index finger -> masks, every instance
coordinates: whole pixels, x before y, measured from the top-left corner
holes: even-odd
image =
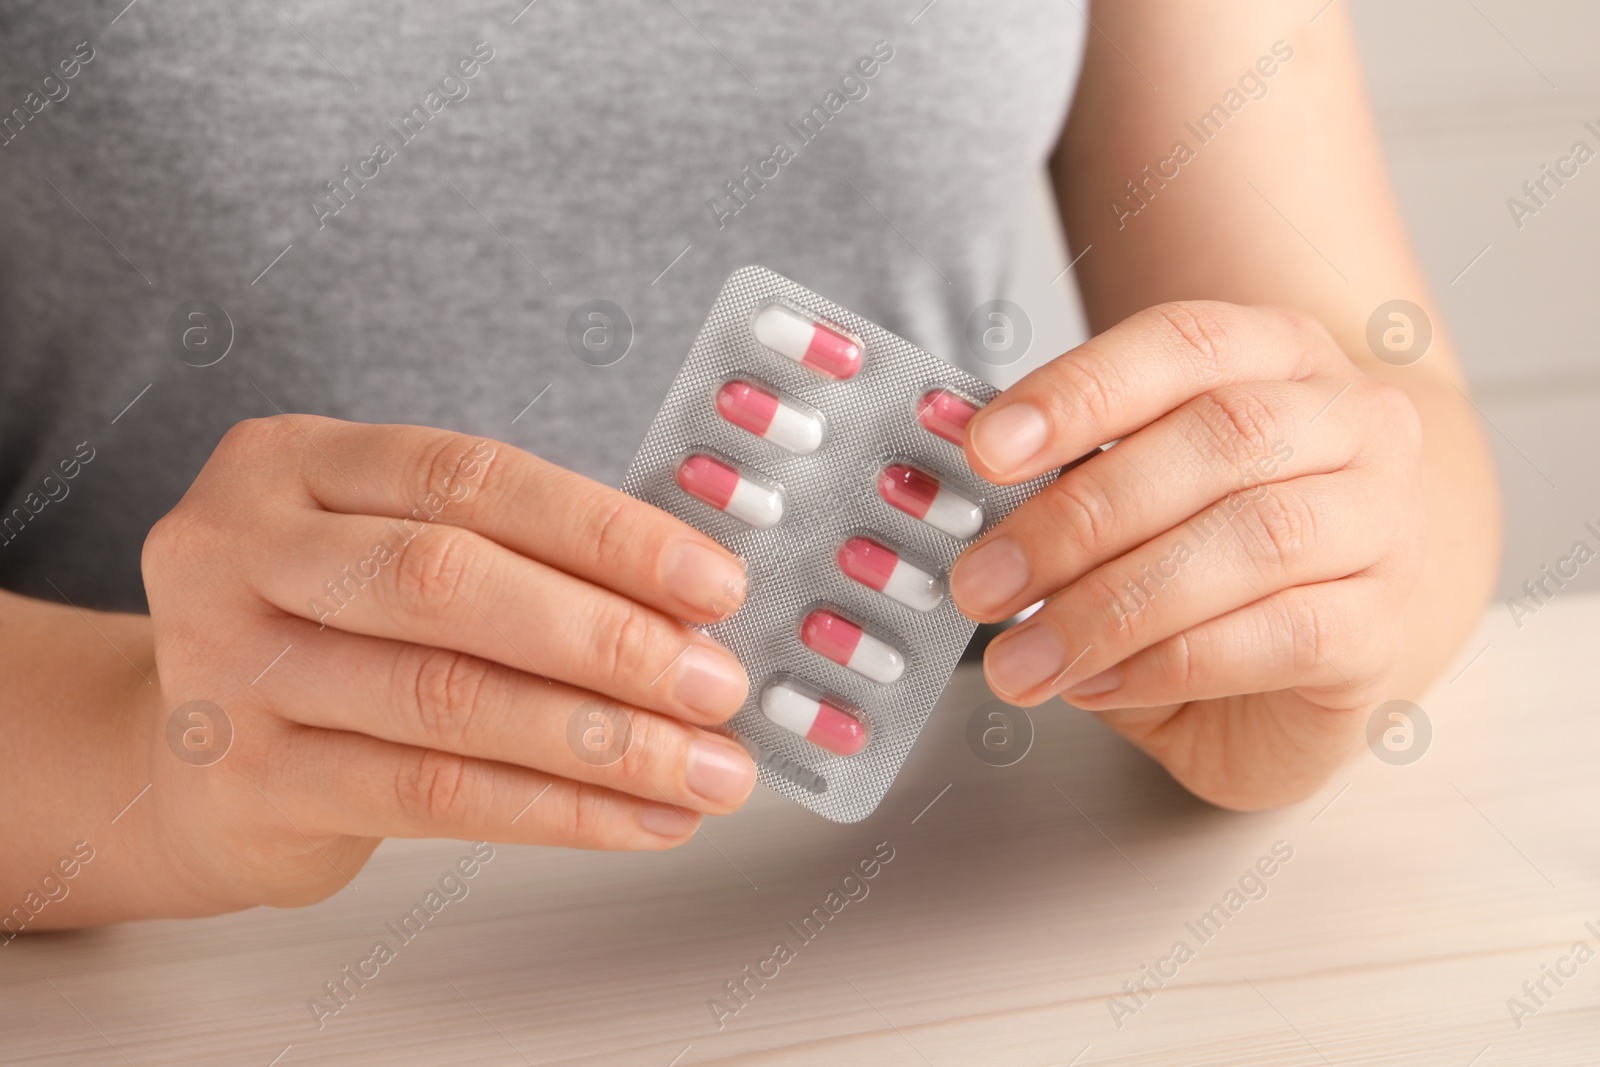
[[[402,524],[435,522],[467,528],[518,553],[691,623],[727,618],[743,602],[747,577],[739,560],[712,539],[666,512],[503,442],[443,430],[407,425],[364,425],[306,415],[285,415],[292,425],[262,429],[300,454],[299,477],[315,504],[330,512],[392,517]]]
[[[1298,380],[1312,376],[1332,343],[1320,326],[1299,313],[1249,308],[1219,302],[1200,301],[1162,304],[1134,315],[1027,375],[974,415],[967,429],[966,453],[973,471],[994,483],[1009,484],[1028,480],[1069,462],[1096,447],[1132,433],[1189,400],[1219,386],[1245,381]]]

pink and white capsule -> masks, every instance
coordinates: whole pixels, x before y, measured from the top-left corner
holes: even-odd
[[[953,537],[967,539],[976,535],[982,527],[985,517],[980,506],[946,487],[935,477],[906,464],[891,464],[880,471],[877,488],[881,497],[895,507]]]
[[[829,610],[817,608],[807,616],[801,625],[801,640],[807,647],[838,664],[881,684],[892,684],[904,674],[905,662],[903,654],[891,646],[867,633],[860,627]]]
[[[752,330],[758,342],[784,356],[831,378],[842,380],[853,377],[862,366],[862,349],[856,340],[780,303],[768,303],[758,312],[752,323]]]
[[[943,587],[940,580],[899,557],[895,551],[866,537],[852,537],[839,548],[836,558],[839,568],[848,577],[918,611],[931,611],[939,605],[943,596]]]
[[[716,396],[716,409],[724,419],[797,455],[810,454],[821,444],[824,428],[820,416],[799,410],[766,390],[747,381],[735,380],[722,385]]]
[[[761,698],[761,709],[769,720],[825,750],[840,756],[853,756],[866,747],[867,729],[859,719],[829,702],[815,699],[787,685],[776,683],[764,689]]]
[[[742,476],[737,469],[708,455],[698,454],[687,457],[678,467],[676,477],[680,486],[692,496],[757,528],[764,529],[776,525],[783,516],[783,499],[777,491]]]
[[[924,394],[918,405],[917,418],[924,428],[958,446],[964,445],[965,427],[979,409],[976,405],[949,390],[933,389]]]

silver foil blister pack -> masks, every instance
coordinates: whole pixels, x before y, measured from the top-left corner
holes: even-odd
[[[959,443],[963,421],[996,394],[995,388],[770,270],[746,266],[728,278],[627,473],[622,490],[698,527],[742,559],[749,573],[746,599],[733,615],[700,628],[738,656],[750,680],[750,697],[727,727],[753,754],[761,783],[827,818],[849,824],[875,810],[908,754],[975,629],[948,596],[948,570],[967,545],[1054,479],[1052,475],[1012,487],[995,486],[971,472]]]

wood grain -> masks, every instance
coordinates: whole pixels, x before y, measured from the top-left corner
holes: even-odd
[[[1451,673],[1423,702],[1435,736],[1420,762],[1394,767],[1364,754],[1319,797],[1287,811],[1238,816],[1204,806],[1088,717],[1057,703],[1033,711],[1037,740],[1021,763],[1000,769],[976,760],[963,739],[968,716],[991,697],[976,672],[963,667],[883,807],[864,824],[840,828],[766,794],[671,855],[609,855],[504,846],[452,903],[319,1030],[306,1001],[368,950],[469,846],[453,842],[387,842],[347,891],[317,907],[20,939],[0,952],[0,1063],[82,1065],[453,1064],[702,1064],[1111,1065],[1571,1065],[1600,1063],[1600,958],[1587,963],[1518,1028],[1506,1004],[1580,938],[1600,949],[1600,855],[1600,711],[1594,685],[1600,597],[1568,597],[1513,626],[1504,606],[1493,609]],[[1280,840],[1294,855],[1203,945],[1189,928]],[[883,841],[894,857],[809,943],[790,930]],[[1183,938],[1194,951],[1175,976],[1118,1026],[1107,1001]],[[783,939],[795,955],[719,1029],[707,1003]]]

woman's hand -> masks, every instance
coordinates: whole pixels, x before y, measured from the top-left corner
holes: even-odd
[[[1024,378],[983,409],[969,424],[966,449],[973,470],[999,484],[1037,477],[1119,437],[1121,443],[1069,470],[962,556],[950,579],[957,606],[974,620],[999,621],[1044,598],[1039,612],[990,643],[985,671],[994,690],[1013,703],[1033,706],[1056,694],[1096,714],[1159,760],[1191,791],[1225,807],[1254,808],[1298,800],[1314,791],[1349,754],[1363,732],[1367,712],[1384,698],[1404,649],[1401,615],[1419,573],[1426,521],[1421,494],[1421,422],[1403,391],[1374,382],[1353,364],[1316,320],[1297,312],[1197,301],[1165,304],[1137,314]]]
[[[178,912],[311,902],[342,888],[384,836],[451,837],[609,849],[670,848],[694,834],[700,813],[727,813],[745,801],[754,783],[754,764],[737,742],[710,730],[742,706],[748,683],[734,655],[683,624],[724,618],[742,603],[746,576],[737,560],[705,536],[663,512],[501,443],[418,427],[361,425],[299,415],[239,424],[226,435],[182,501],[150,533],[143,556],[157,670],[138,780],[154,783],[138,813],[195,902],[171,905]],[[175,757],[167,727],[174,710],[192,701],[212,701],[232,721],[232,747],[215,763]],[[625,753],[615,741],[619,707],[632,730]],[[216,729],[202,711],[196,730]]]

